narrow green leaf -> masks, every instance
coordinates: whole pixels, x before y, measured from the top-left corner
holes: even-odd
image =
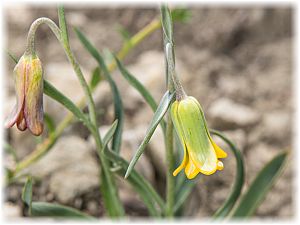
[[[165,5],[163,4],[161,7],[161,13],[162,17],[161,20],[163,31],[164,34],[168,42],[172,44],[173,46],[173,27],[171,14],[169,8]]]
[[[27,180],[23,188],[22,193],[22,200],[26,205],[29,209],[29,214],[31,214],[32,202],[32,180],[31,176],[28,176]]]
[[[67,28],[65,17],[64,8],[61,4],[58,8],[59,25],[59,27],[61,31],[61,38],[64,44],[64,45],[69,47],[69,42]]]
[[[134,169],[133,169],[129,176],[127,180],[136,190],[146,205],[150,213],[156,216],[159,216],[163,211],[164,213],[164,206],[165,208],[164,202],[157,192],[155,191],[150,183]],[[117,165],[121,167],[120,169],[116,171],[121,178],[123,178],[126,171],[129,165],[127,161],[120,156],[115,153],[116,152],[111,151],[107,148],[106,147],[105,153],[106,157]],[[153,207],[157,204],[160,208],[160,212],[157,211],[156,207]]]
[[[39,217],[46,217],[63,218],[61,217],[77,219],[92,220],[96,220],[96,218],[90,216],[84,213],[83,213],[76,209],[69,207],[57,204],[44,202],[32,202],[32,216]]]
[[[115,60],[120,71],[123,76],[142,96],[149,105],[154,112],[155,112],[158,106],[150,92],[143,86],[143,84],[138,81],[124,66],[116,56],[114,56],[115,58]],[[163,120],[162,119],[161,124],[163,131],[165,131],[165,121]]]
[[[160,212],[158,212],[153,201],[156,197],[153,198],[151,194],[154,190],[150,191],[146,188],[150,186],[149,185],[140,175],[136,174],[132,177],[131,177],[129,181],[132,185],[135,190],[139,193],[141,198],[147,207],[151,216],[159,217],[160,216]],[[115,153],[109,150],[107,146],[108,143],[112,138],[116,129],[118,120],[116,120],[106,134],[103,139],[103,145],[105,156],[109,158],[108,159],[114,163],[115,168],[112,168],[112,171],[117,173],[123,178],[125,172],[128,165],[128,163],[123,159]],[[112,157],[108,157],[111,153]],[[121,163],[122,166],[118,165]],[[152,188],[151,185],[150,188]]]
[[[235,209],[232,215],[233,218],[246,218],[252,216],[271,188],[283,170],[286,159],[288,156],[288,152],[282,152],[276,156],[268,163],[264,167],[258,174],[254,180],[251,184],[247,191],[243,196],[237,207]]]
[[[144,139],[140,145],[130,163],[124,178],[127,178],[137,162],[139,158],[144,151],[146,146],[150,140],[156,128],[160,122],[167,111],[174,97],[174,93],[170,94],[168,90],[162,98],[162,99],[153,117],[145,136]]]
[[[101,75],[101,71],[99,67],[97,67],[93,70],[92,75],[92,77],[90,83],[90,88],[92,92],[103,78]]]
[[[234,185],[233,184],[232,190],[229,196],[224,203],[217,211],[213,216],[215,218],[223,218],[227,216],[230,212],[234,206],[240,195],[244,182],[244,165],[242,155],[239,149],[227,138],[220,132],[214,130],[210,130],[211,134],[219,136],[230,148],[235,157],[236,163],[236,173]]]
[[[117,127],[118,121],[119,120],[115,120],[111,126],[110,128],[105,135],[103,139],[103,149],[105,149],[111,139],[112,139]]]
[[[74,117],[76,117],[87,126],[89,127],[90,125],[88,119],[78,107],[68,98],[64,95],[48,82],[45,79],[44,82],[44,93],[55,100],[62,104],[64,106],[76,116]]]
[[[155,111],[157,108],[157,104],[154,99],[150,93],[143,85],[143,84],[138,81],[134,76],[129,73],[129,71],[125,69],[124,65],[120,62],[118,58],[115,55],[115,59],[118,67],[121,73],[126,80],[139,92],[150,106],[153,111]]]
[[[112,149],[118,153],[119,153],[121,145],[122,132],[123,126],[123,119],[124,115],[123,109],[123,105],[119,91],[113,79],[112,79],[108,69],[102,57],[97,50],[92,44],[86,37],[79,29],[75,28],[75,30],[76,34],[83,45],[87,50],[95,59],[98,62],[99,66],[103,72],[104,78],[108,81],[111,88],[113,94],[114,106],[115,115],[115,119],[118,119],[118,124],[117,129],[114,136],[112,145]]]

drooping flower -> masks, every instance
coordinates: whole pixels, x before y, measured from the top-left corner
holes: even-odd
[[[185,96],[180,101],[176,100],[172,105],[171,110],[171,115],[174,126],[179,137],[184,150],[184,157],[181,164],[173,173],[174,177],[183,169],[185,169],[185,173],[188,179],[193,179],[199,172],[209,176],[217,171],[215,170],[223,170],[223,163],[218,159],[227,157],[226,152],[221,149],[212,139],[207,126],[203,111],[198,101],[193,97],[189,96]]]
[[[32,134],[36,135],[40,135],[43,131],[43,75],[41,63],[39,59],[36,55],[30,55],[24,54],[20,59],[13,71],[15,87],[16,97],[17,102],[11,113],[10,113],[5,122],[5,127],[7,128],[12,127],[15,123],[19,130],[23,131],[28,128]]]

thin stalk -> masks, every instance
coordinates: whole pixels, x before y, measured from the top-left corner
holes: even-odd
[[[166,180],[167,178],[166,197],[166,216],[171,217],[173,217],[174,212],[173,207],[174,207],[175,193],[175,179],[173,175],[175,161],[174,156],[174,144],[173,146],[174,129],[171,117],[170,110],[169,110],[167,118],[166,135],[166,142],[165,140],[166,146],[166,153],[167,169]],[[175,90],[175,88],[172,76],[175,72],[174,60],[172,63],[169,57],[171,52],[174,50],[172,49],[168,50],[167,46],[168,46],[169,43],[167,43],[165,51],[166,51],[167,65],[167,85],[168,89],[172,94]],[[176,94],[176,98],[177,100],[177,96]]]
[[[90,119],[94,129],[90,129],[95,140],[97,146],[97,150],[98,156],[100,160],[101,172],[101,177],[103,180],[101,187],[101,192],[104,196],[108,196],[111,202],[105,201],[104,204],[109,213],[110,216],[117,217],[124,215],[124,210],[120,201],[114,180],[114,178],[109,169],[109,165],[108,160],[104,157],[103,152],[103,145],[101,137],[98,129],[96,109],[94,101],[92,97],[91,91],[84,77],[80,67],[70,47],[67,29],[65,18],[64,9],[61,5],[58,10],[59,18],[59,22],[61,29],[61,42],[63,46],[69,60],[72,65],[74,70],[83,89],[84,89],[85,95],[88,101],[89,111],[90,115]],[[108,185],[104,187],[104,185]]]
[[[175,196],[175,180],[173,174],[174,167],[173,138],[173,126],[170,114],[170,112],[169,112],[167,120],[166,135],[166,153],[167,169],[166,180],[167,178],[166,197],[166,216],[171,217],[173,216],[174,211],[173,211]]]
[[[31,25],[28,33],[27,40],[27,44],[25,52],[26,55],[35,55],[35,35],[36,31],[41,24],[47,24],[51,30],[52,30],[56,37],[60,42],[61,38],[61,32],[58,26],[50,19],[45,17],[43,17],[36,19]]]
[[[97,127],[97,116],[95,106],[90,89],[84,77],[80,67],[70,47],[68,35],[65,18],[64,13],[64,8],[60,6],[58,10],[59,18],[59,24],[61,28],[61,36],[59,40],[63,47],[68,59],[72,66],[83,89],[88,102],[89,113],[91,122]]]

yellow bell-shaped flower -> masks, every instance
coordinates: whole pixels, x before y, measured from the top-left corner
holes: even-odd
[[[206,124],[204,114],[198,101],[194,97],[186,96],[181,100],[177,100],[172,104],[171,113],[172,120],[176,130],[184,149],[184,157],[181,165],[172,173],[175,177],[181,170],[185,168],[185,173],[188,179],[193,179],[199,172],[208,175],[214,174],[216,170],[222,170],[224,166],[222,162],[218,159],[227,157],[226,152],[221,149],[212,139]]]

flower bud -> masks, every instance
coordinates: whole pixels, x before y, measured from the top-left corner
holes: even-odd
[[[184,157],[181,164],[173,173],[174,177],[185,167],[185,173],[188,179],[194,178],[199,172],[208,175],[214,174],[216,170],[223,170],[223,163],[217,159],[227,157],[227,155],[212,139],[206,124],[204,114],[198,101],[194,97],[188,96],[179,101],[178,100],[173,103],[171,109],[171,115],[174,126],[184,149]]]
[[[39,59],[36,55],[28,55],[24,54],[19,61],[15,67],[13,72],[14,76],[15,89],[16,95],[16,104],[14,108],[6,120],[5,125],[7,128],[17,124],[18,129],[22,131],[26,130],[28,128],[32,134],[36,135],[40,135],[43,130],[43,75],[41,63]]]

